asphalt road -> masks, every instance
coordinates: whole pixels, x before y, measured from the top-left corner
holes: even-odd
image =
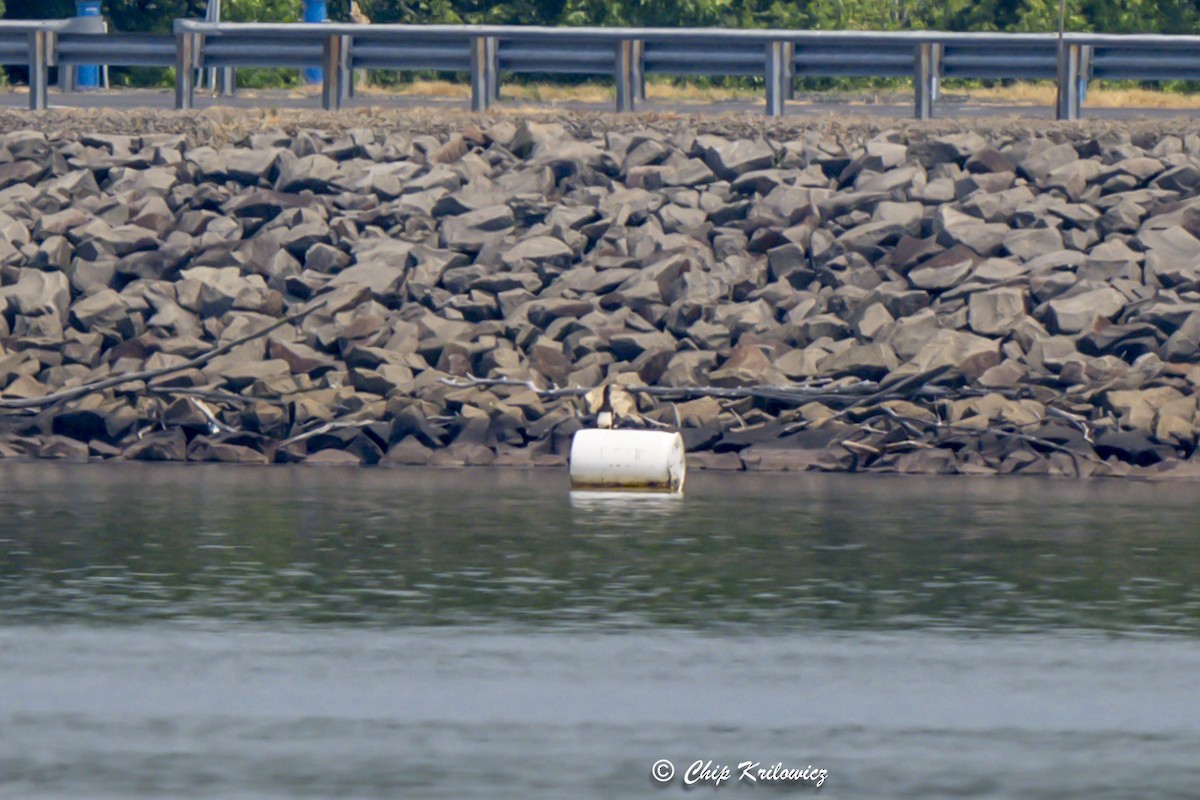
[[[72,93],[50,92],[50,108],[172,109],[174,102],[174,90],[123,89]],[[786,111],[788,116],[826,116],[839,114],[903,118],[912,117],[912,104],[892,95],[879,101],[814,98],[789,101]],[[194,96],[197,109],[215,106],[246,108],[264,107],[315,110],[320,108],[320,93],[281,90],[243,91],[236,96],[216,98],[201,89]],[[970,103],[952,96],[940,101],[934,118],[974,118],[1018,115],[1036,119],[1054,119],[1053,108],[1024,105]],[[641,104],[637,110],[688,114],[711,113],[762,113],[763,103],[750,101],[678,103],[652,102]],[[352,98],[344,107],[443,108],[466,108],[465,100],[374,94]],[[1085,108],[1082,115],[1086,119],[1164,119],[1200,117],[1199,109]],[[500,107],[513,107],[592,112],[611,110],[611,105],[579,102],[559,103],[501,100]],[[0,108],[28,108],[28,94],[23,90],[0,93]]]

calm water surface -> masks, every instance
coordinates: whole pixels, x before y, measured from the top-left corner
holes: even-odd
[[[687,792],[681,779],[696,760],[732,770],[717,796],[886,798],[1196,798],[1200,788],[1200,487],[1136,483],[813,476],[691,476],[687,498],[572,496],[559,472],[462,472],[0,463],[0,798],[661,798],[715,794],[710,782]],[[827,771],[825,780],[753,785],[736,779],[741,761]],[[660,758],[674,762],[675,778],[658,785],[650,769]]]

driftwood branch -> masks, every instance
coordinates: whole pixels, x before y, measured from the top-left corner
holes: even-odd
[[[192,387],[168,386],[148,386],[146,390],[147,394],[160,395],[170,397],[176,396],[194,398],[210,402],[243,405],[262,403],[281,406],[286,405],[282,400],[275,398],[249,397],[221,390]]]
[[[845,410],[892,398],[909,396],[911,386],[921,387],[948,371],[951,367],[940,367],[933,370],[907,377],[889,384],[879,384],[873,381],[860,381],[840,386],[830,386],[830,378],[785,386],[718,387],[714,386],[682,387],[621,386],[627,392],[665,400],[682,400],[706,397],[728,400],[751,398],[786,405],[801,405],[811,402],[820,402],[838,405]],[[456,388],[520,387],[535,392],[543,400],[583,396],[599,387],[541,389],[532,381],[480,378],[468,375],[464,378],[440,378],[441,383]]]
[[[278,444],[279,450],[288,446],[329,432],[351,428],[363,428],[379,421],[375,419],[338,419],[323,424],[310,430],[284,440]]]
[[[66,402],[127,383],[138,381],[145,381],[202,366],[215,358],[225,354],[242,345],[263,337],[283,326],[298,321],[325,304],[326,299],[320,299],[302,310],[276,321],[260,330],[216,347],[183,363],[177,365],[110,376],[104,379],[37,398],[15,399],[0,399],[0,409],[16,410],[37,409]]]
[[[984,430],[937,421],[932,422],[915,418],[907,418],[896,415],[895,420],[903,419],[917,425],[958,434],[977,435],[985,432],[999,437],[1015,439],[1048,450],[1066,454],[1072,459],[1077,475],[1082,473],[1078,463],[1080,458],[1098,464],[1106,464],[1104,460],[1094,454],[1083,451],[1078,451],[1047,439],[1018,431],[1010,430],[1001,426],[989,426]]]
[[[512,379],[492,379],[480,378],[469,375],[462,379],[452,378],[440,378],[438,382],[454,388],[503,387],[523,388],[536,393],[542,400],[582,396],[591,389],[575,388],[562,388],[552,387],[548,389],[541,389],[532,380],[524,381]]]
[[[884,417],[900,427],[908,438],[901,442],[877,445],[847,437],[836,443],[857,457],[876,457],[903,447],[926,448],[937,446],[928,440],[932,432],[973,435],[984,433],[1025,442],[1043,450],[1063,453],[1069,456],[1080,474],[1079,458],[1102,464],[1103,460],[1093,454],[1082,452],[1035,435],[1003,426],[990,426],[984,429],[956,425],[937,419],[924,419],[902,415],[884,404],[891,400],[905,399],[934,406],[952,390],[931,384],[954,368],[946,365],[891,381],[880,383],[865,380],[833,387],[829,379],[818,379],[808,383],[785,386],[721,387],[672,387],[626,386],[621,388],[630,393],[671,400],[711,397],[728,401],[749,398],[797,407],[814,401],[837,407],[838,411],[821,422],[843,419],[855,410],[875,408],[867,413],[867,418]],[[592,388],[564,389],[541,389],[532,382],[507,379],[467,378],[442,378],[441,383],[457,388],[509,386],[528,389],[544,399],[586,395]],[[1090,429],[1085,418],[1046,403],[1047,416],[1062,419],[1082,431],[1090,442]],[[732,431],[749,428],[736,410],[729,408],[739,426]],[[806,421],[786,427],[782,434],[792,433],[809,425]],[[1020,390],[996,392],[1014,400]],[[954,396],[959,398],[976,394],[959,390]],[[868,428],[867,432],[878,435],[881,431]],[[1071,396],[1065,394],[1059,399],[1068,401]]]

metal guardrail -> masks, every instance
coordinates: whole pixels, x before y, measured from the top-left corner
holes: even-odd
[[[350,97],[354,70],[377,69],[463,73],[470,76],[472,110],[483,111],[497,99],[503,75],[536,73],[611,76],[616,84],[616,111],[631,111],[643,100],[645,75],[730,75],[763,77],[767,115],[782,115],[796,77],[884,77],[914,79],[914,116],[925,120],[933,115],[937,82],[942,78],[1049,79],[1058,82],[1057,117],[1076,120],[1087,79],[1200,80],[1200,36],[1068,34],[1060,40],[1055,34],[950,33],[934,31],[891,32],[629,28],[558,28],[527,26],[372,25],[329,23],[219,23],[176,19],[173,35],[82,33],[67,20],[0,21],[0,64],[30,66],[30,108],[46,108],[48,67],[62,64],[176,67],[176,108],[192,108],[197,70],[249,67],[324,67],[323,107],[336,110]]]
[[[768,115],[781,115],[796,77],[912,77],[916,83],[914,114],[922,119],[931,117],[943,50],[969,54],[979,35],[926,32],[883,32],[691,29],[557,28],[526,26],[488,26],[212,23],[180,19],[174,24],[180,52],[196,70],[230,65],[221,54],[236,49],[246,65],[296,66],[301,49],[312,65],[321,56],[325,79],[323,102],[326,108],[338,108],[349,94],[352,70],[367,68],[461,72],[470,73],[473,110],[485,110],[496,97],[503,74],[536,73],[611,76],[616,84],[616,111],[631,111],[643,96],[642,85],[646,74],[762,76]],[[1004,40],[1010,39],[1020,48],[1035,51],[1039,77],[1057,77],[1057,39],[1052,35],[985,35],[994,60],[964,65],[986,78],[1026,77],[1028,70],[1012,70],[1005,56]],[[194,89],[190,72],[180,69],[176,95],[179,108],[191,108]]]

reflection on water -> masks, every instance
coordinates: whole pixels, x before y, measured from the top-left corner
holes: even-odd
[[[1104,482],[787,475],[692,476],[686,496],[570,492],[563,472],[465,472],[0,463],[0,799],[153,798],[566,798],[695,797],[680,786],[654,787],[648,773],[654,760],[813,764],[830,770],[821,798],[1131,799],[1194,798],[1200,779],[1194,686],[1200,666],[1200,512],[1190,487]],[[720,794],[750,796],[747,786],[726,786]]]
[[[9,622],[215,618],[375,625],[508,623],[710,627],[736,624],[785,629],[886,629],[928,627],[973,630],[1085,629],[1196,634],[1200,629],[1200,592],[1193,578],[1200,553],[1200,508],[1177,486],[1106,482],[885,479],[848,476],[696,476],[685,496],[570,492],[561,472],[450,472],[0,464],[0,611]]]
[[[607,491],[573,490],[569,492],[572,525],[578,529],[621,527],[639,527],[652,526],[654,520],[678,514],[683,510],[683,493]]]

